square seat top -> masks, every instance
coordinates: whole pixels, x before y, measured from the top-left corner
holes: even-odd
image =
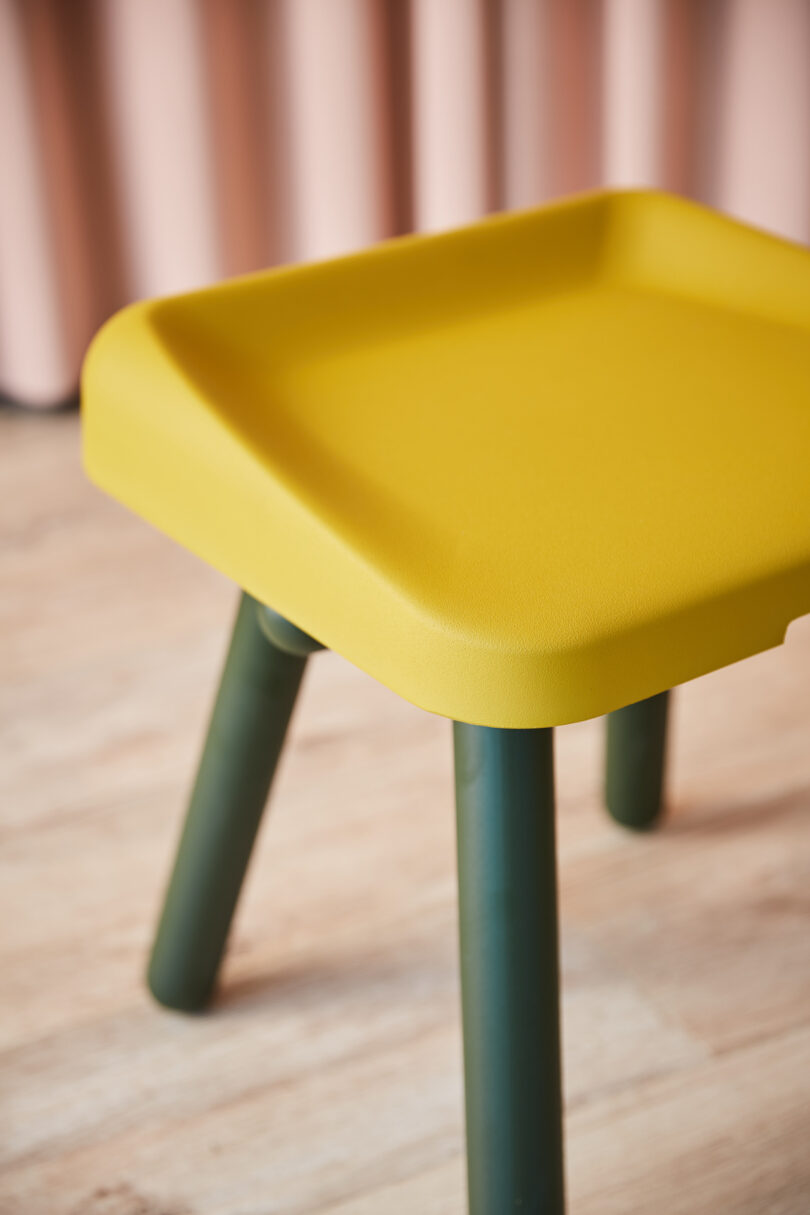
[[[650,192],[605,192],[431,236],[407,237],[340,260],[265,272],[183,296],[133,305],[108,322],[93,343],[82,378],[86,470],[99,485],[299,626],[413,702],[456,719],[504,728],[548,726],[601,714],[783,641],[788,622],[810,610],[810,253],[681,199]]]

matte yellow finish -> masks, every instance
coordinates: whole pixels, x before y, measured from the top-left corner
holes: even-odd
[[[98,484],[306,631],[423,708],[479,725],[544,727],[601,714],[780,642],[790,620],[810,610],[810,253],[666,194],[632,192],[591,195],[438,236],[407,238],[331,263],[267,272],[181,297],[134,305],[108,322],[91,347],[83,379],[85,466]]]

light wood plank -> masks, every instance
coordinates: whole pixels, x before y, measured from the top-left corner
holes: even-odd
[[[462,1215],[464,1187],[451,760],[448,723],[419,712],[331,654],[314,659],[240,911],[217,1005],[208,1015],[187,1019],[154,1008],[142,988],[142,971],[235,601],[234,588],[85,484],[80,468],[77,418],[0,414],[0,899],[0,967],[0,1212],[4,1215],[352,1215]],[[788,645],[692,684],[677,695],[671,820],[656,837],[629,837],[608,822],[600,807],[601,722],[566,727],[557,738],[569,1176],[572,1215],[762,1215],[808,1215],[810,1186],[806,1141],[810,1115],[810,903],[806,893],[810,851],[810,619],[791,627]]]

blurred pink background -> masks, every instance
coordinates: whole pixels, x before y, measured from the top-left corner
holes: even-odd
[[[412,228],[431,230],[466,222],[492,209],[520,207],[600,184],[651,184],[686,193],[800,242],[810,238],[810,0],[69,0],[0,0],[0,394],[30,406],[52,406],[74,394],[82,352],[103,318],[129,299],[187,289],[275,262],[334,255]]]

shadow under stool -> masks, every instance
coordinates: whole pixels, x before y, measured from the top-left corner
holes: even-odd
[[[196,1011],[212,994],[238,896],[308,657],[328,646],[409,700],[454,722],[469,1210],[474,1215],[562,1215],[565,1209],[552,733],[557,725],[607,714],[606,803],[617,822],[650,828],[661,813],[669,687],[782,642],[788,622],[810,610],[810,253],[684,201],[649,192],[604,192],[436,236],[406,238],[336,262],[266,272],[185,296],[133,305],[107,324],[90,349],[83,380],[85,464],[95,482],[244,588],[150,964],[149,983],[159,1002]]]

